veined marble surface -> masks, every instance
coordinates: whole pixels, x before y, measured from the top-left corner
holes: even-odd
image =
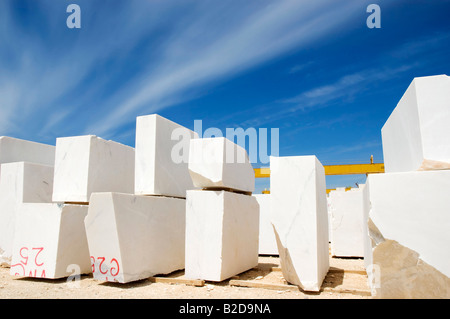
[[[53,167],[49,166],[24,162],[16,162],[14,163],[0,164],[3,172],[0,178],[0,266],[11,266],[12,250],[16,216],[22,203],[51,203],[53,178]]]
[[[258,202],[260,209],[260,217],[259,240],[259,255],[278,255],[278,249],[275,234],[272,226],[272,222],[271,195],[269,194],[256,194],[252,196],[254,196]]]
[[[385,169],[387,173],[439,169],[450,169],[450,149],[449,145],[450,135],[450,77],[446,75],[439,75],[415,78],[410,85],[382,128],[382,140]]]
[[[331,214],[330,222],[331,226],[331,250],[332,256],[343,257],[364,257],[364,242],[363,221],[364,213],[363,192],[364,184],[360,184],[358,188],[346,192],[345,189],[330,191],[328,199],[330,212]]]
[[[18,162],[26,162],[40,164],[50,166],[54,166],[55,156],[55,146],[10,137],[6,136],[0,136],[0,164]],[[1,173],[1,166],[0,168],[0,175]]]
[[[186,262],[185,277],[191,279],[201,279],[219,282],[257,266],[258,262],[259,215],[259,206],[256,197],[224,191],[191,190],[187,192],[186,207]]]
[[[10,137],[4,136],[0,136],[0,163],[27,162],[51,166],[54,166],[55,154],[55,146]]]
[[[195,186],[201,188],[228,188],[240,191],[249,192],[253,192],[255,185],[255,174],[245,149],[223,137],[205,138],[191,140],[189,156],[189,172]]]
[[[135,193],[139,195],[162,195],[186,198],[186,190],[194,188],[188,171],[189,149],[190,140],[196,138],[197,134],[186,128],[156,114],[137,117],[136,124],[136,159],[135,163],[136,169]]]
[[[326,189],[324,168],[315,156],[272,157],[270,159],[271,181],[272,211],[273,225],[276,236],[282,271],[285,278],[288,282],[299,286],[307,291],[319,291],[324,278],[328,271],[329,265],[328,214],[327,210]]]
[[[185,199],[157,196],[147,196],[116,193],[94,193],[89,204],[89,212],[85,220],[85,224],[94,276],[95,280],[125,283],[147,278],[159,274],[167,274],[177,270],[184,269],[185,257]]]
[[[366,200],[364,224],[369,235],[366,241],[364,254],[366,269],[373,265],[378,265],[379,269],[378,288],[374,277],[369,281],[377,291],[377,296],[391,298],[415,298],[425,296],[450,298],[450,251],[447,246],[450,239],[450,201],[448,197],[450,190],[450,170],[440,170],[438,171],[426,171],[378,174],[369,175],[364,192]]]
[[[108,141],[92,135],[82,136],[58,138],[56,144],[56,153],[54,177],[54,181],[53,202],[68,202],[85,203],[89,202],[92,192],[120,192],[134,194],[134,182],[135,168],[134,170],[135,153],[133,148],[113,141]]]
[[[10,274],[21,277],[31,277],[53,279],[62,278],[78,274],[87,274],[91,272],[89,253],[84,225],[84,220],[89,206],[83,205],[70,205],[55,203],[26,203],[21,205],[16,220],[13,247],[13,253]]]

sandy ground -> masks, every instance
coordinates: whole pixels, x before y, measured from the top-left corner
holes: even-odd
[[[34,278],[15,277],[10,275],[8,268],[0,268],[0,299],[371,299],[362,259],[330,258],[330,271],[325,279],[320,293],[307,293],[298,289],[294,291],[282,288],[288,286],[283,277],[282,273],[279,269],[279,257],[259,257],[259,266],[231,279],[237,279],[243,282],[254,282],[268,286],[264,288],[254,288],[231,286],[229,280],[220,283],[206,282],[204,286],[197,287],[179,283],[165,283],[153,282],[148,279],[126,284],[100,282],[93,279],[92,275],[83,275],[79,281],[68,283],[66,279],[53,280]],[[181,278],[179,273],[171,276]]]

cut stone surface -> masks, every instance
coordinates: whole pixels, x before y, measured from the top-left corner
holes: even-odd
[[[10,274],[16,276],[55,279],[90,273],[91,269],[86,234],[84,226],[84,219],[89,208],[84,205],[68,205],[56,203],[26,203],[21,205],[16,220],[13,247],[13,253]]]
[[[255,174],[245,149],[238,145],[223,137],[205,138],[191,140],[189,158],[189,172],[195,186],[201,188],[227,188],[250,193],[254,191],[255,183]]]
[[[368,269],[369,283],[372,287],[374,296],[382,298],[414,298],[431,297],[450,298],[450,251],[447,246],[450,239],[449,227],[450,223],[450,203],[448,196],[450,189],[450,169],[439,171],[429,171],[377,174],[369,175],[364,192],[366,201],[365,208],[365,223],[368,235],[366,242],[364,254],[366,269]]]
[[[272,225],[272,221],[271,214],[272,213],[271,206],[271,194],[256,194],[252,196],[254,196],[258,202],[260,210],[260,214],[259,243],[259,255],[278,255],[278,249],[276,240]]]
[[[53,202],[81,203],[89,203],[90,195],[94,192],[120,192],[134,194],[134,174],[135,154],[133,148],[113,141],[107,141],[95,136],[89,135],[87,136],[82,136],[58,138],[56,144],[56,155],[54,177]]]
[[[315,156],[271,157],[270,162],[271,180],[272,212],[273,224],[276,236],[281,266],[284,277],[289,283],[297,285],[306,291],[319,291],[329,268],[329,259],[328,218],[326,194],[325,173],[323,166]]]
[[[345,188],[329,192],[329,207],[331,215],[331,252],[332,256],[343,257],[364,257],[363,221],[364,211],[363,194],[362,190],[365,185],[358,185],[361,187],[345,192]]]
[[[450,77],[445,75],[415,78],[382,128],[382,139],[385,169],[386,173],[436,169],[450,169],[450,148],[448,144],[450,137]]]
[[[189,279],[201,279],[219,282],[252,268],[258,265],[259,208],[257,200],[252,196],[223,191],[213,191],[191,190],[187,192],[186,207],[186,260],[185,277]]]
[[[450,299],[450,278],[446,276],[420,258],[418,253],[392,240],[385,240],[377,246],[374,252],[374,260],[380,266],[379,271],[379,277],[381,285],[375,289],[376,293],[375,298],[392,299]]]
[[[51,166],[54,166],[55,156],[55,146],[15,138],[4,136],[0,136],[0,163],[27,162]]]
[[[0,178],[0,265],[8,267],[11,265],[13,242],[16,216],[22,203],[50,203],[52,196],[53,172],[53,167],[44,165],[21,162],[2,164],[1,168],[3,172]]]
[[[156,114],[137,117],[136,130],[136,171],[135,192],[139,195],[162,195],[186,198],[186,190],[194,188],[188,171],[189,151],[189,144],[191,139],[199,137],[196,133],[184,127]]]
[[[93,193],[89,208],[89,212],[85,222],[94,279],[102,281],[125,283],[147,278],[159,274],[167,274],[177,270],[184,269],[185,255],[185,217],[186,203],[185,199],[156,196],[144,196],[115,193]]]

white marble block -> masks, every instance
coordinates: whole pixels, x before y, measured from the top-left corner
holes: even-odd
[[[272,157],[270,158],[272,209],[273,224],[276,236],[282,271],[285,279],[290,283],[298,286],[306,291],[319,291],[329,268],[329,258],[328,219],[325,176],[324,168],[315,156]]]
[[[1,164],[2,174],[0,178],[0,265],[9,267],[11,263],[15,222],[16,216],[22,203],[50,203],[52,196],[53,172],[53,167],[44,165],[21,162]]]
[[[448,246],[450,239],[450,170],[391,173],[369,175],[364,192],[366,200],[364,225],[368,234],[368,238],[366,242],[364,256],[370,284],[374,295],[380,298],[450,298],[450,250]]]
[[[0,163],[27,162],[51,166],[54,166],[55,156],[55,146],[20,139],[4,136],[0,136]]]
[[[329,205],[331,216],[331,252],[332,256],[341,257],[364,257],[363,219],[364,213],[363,193],[364,183],[358,187],[346,192],[344,188],[329,192]]]
[[[87,215],[88,205],[69,205],[57,203],[26,203],[21,205],[16,220],[11,267],[10,274],[15,276],[54,279],[68,277],[72,275],[89,274],[91,270],[86,234],[84,226],[84,219]]]
[[[331,243],[331,237],[332,237],[331,233],[332,229],[331,225],[331,206],[329,198],[329,196],[327,196],[327,204],[328,222],[328,231],[329,243]],[[339,190],[343,188],[341,188],[336,188],[336,190]]]
[[[223,137],[205,138],[191,140],[189,156],[189,172],[195,186],[201,188],[227,188],[250,193],[254,191],[255,183],[255,175],[254,170],[249,160],[246,150],[240,146]]]
[[[188,171],[189,149],[189,143],[191,139],[199,137],[196,133],[186,128],[156,114],[137,117],[136,126],[136,170],[135,193],[139,195],[160,195],[186,198],[186,190],[194,188]]]
[[[185,277],[191,279],[200,279],[219,282],[250,269],[258,265],[259,208],[257,200],[252,196],[223,191],[213,191],[191,190],[187,192],[186,207],[186,260]]]
[[[382,129],[382,138],[384,161],[386,173],[436,169],[450,169],[450,149],[449,145],[450,135],[450,77],[445,75],[421,77],[414,79],[386,122]]]
[[[89,212],[85,222],[94,279],[102,281],[125,283],[147,278],[159,274],[167,274],[184,268],[185,256],[185,221],[186,199],[158,196],[145,196],[115,193],[93,193],[89,208]]]
[[[256,199],[259,205],[260,212],[259,243],[259,255],[278,255],[278,249],[276,240],[272,225],[272,221],[271,212],[272,214],[271,205],[271,194],[256,194],[253,195]]]
[[[133,148],[113,141],[108,141],[92,135],[85,136],[57,138],[56,147],[53,199],[54,202],[79,203],[89,203],[90,195],[94,192],[113,192],[134,193],[134,176],[135,172],[134,168],[135,154]]]

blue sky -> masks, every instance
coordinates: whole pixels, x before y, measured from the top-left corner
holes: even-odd
[[[157,113],[189,128],[194,129],[194,120],[202,119],[204,128],[215,127],[223,130],[234,127],[279,128],[280,139],[279,156],[316,155],[323,164],[367,163],[373,154],[375,162],[382,162],[381,128],[414,77],[442,74],[450,74],[450,0],[425,1],[303,0],[147,0],[108,1],[78,0],[1,0],[0,5],[0,134],[54,145],[57,137],[91,134],[134,146],[135,116]],[[365,175],[327,177],[327,187],[352,186],[365,181]],[[366,26],[367,6],[373,2],[381,7],[381,29],[370,29]],[[73,2],[81,7],[81,29],[68,29],[66,8]],[[257,192],[269,185],[267,179],[257,180]]]

